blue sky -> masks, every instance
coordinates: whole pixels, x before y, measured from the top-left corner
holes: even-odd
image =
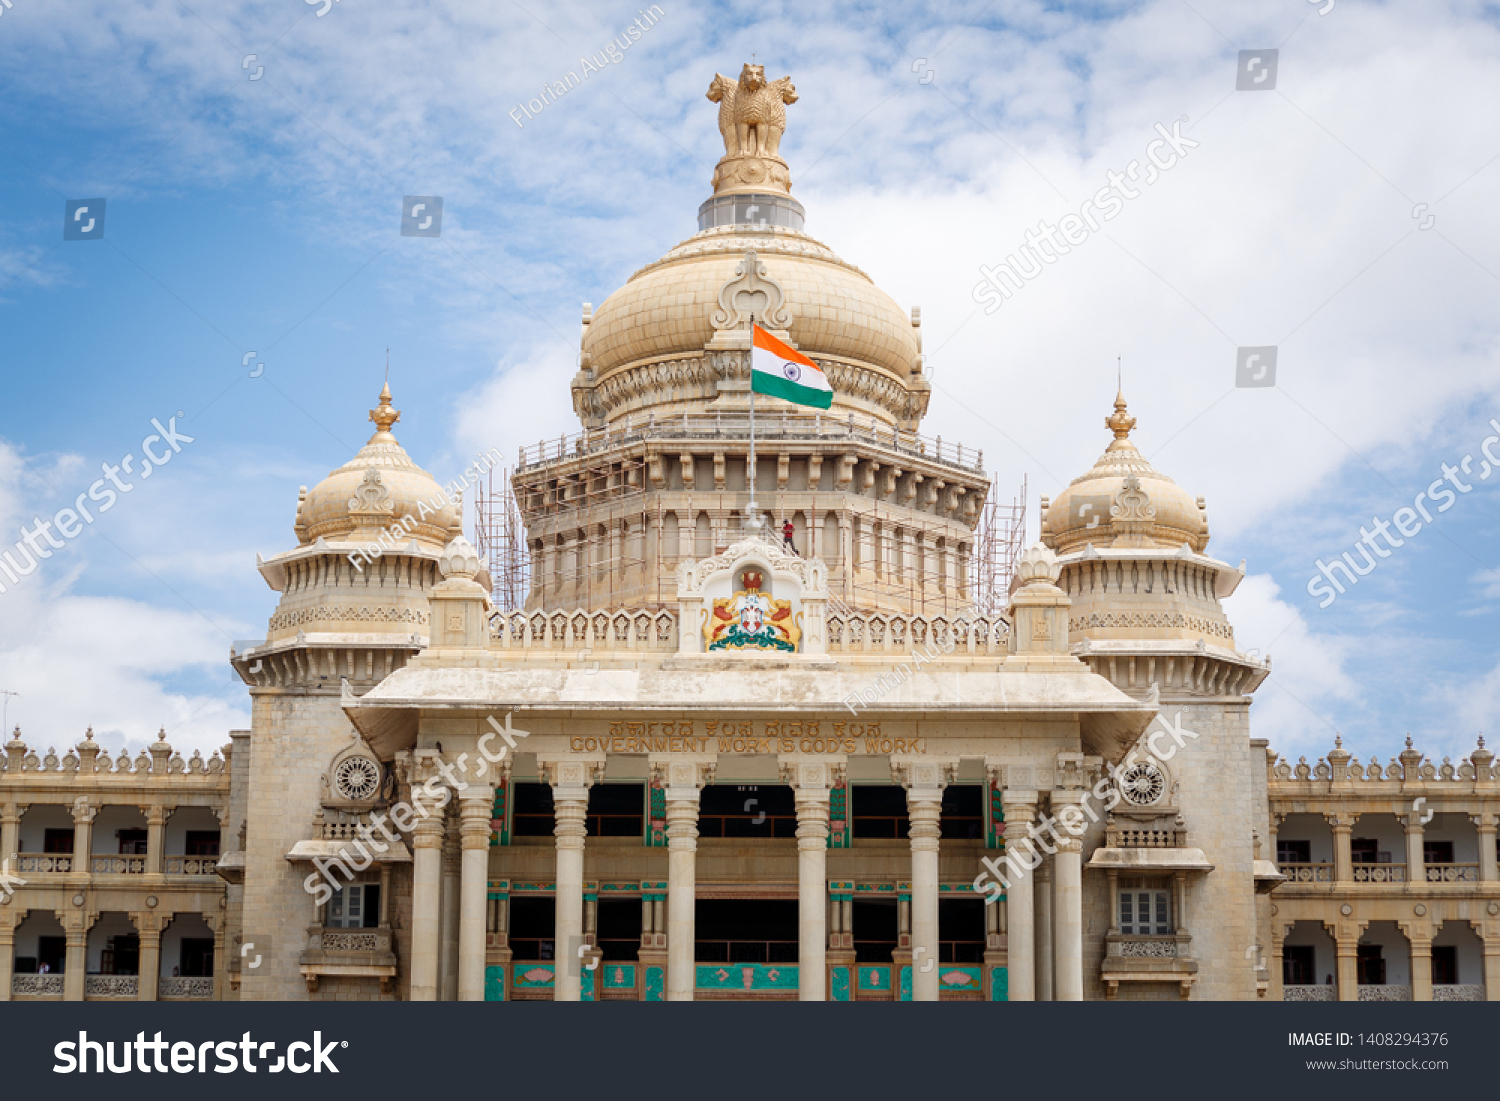
[[[625,34],[640,5],[426,4],[274,0],[116,5],[17,0],[0,18],[0,327],[0,544],[67,504],[170,416],[195,440],[0,599],[0,685],[30,742],[63,747],[92,725],[108,745],[138,745],[164,726],[175,743],[207,750],[248,721],[248,699],[225,663],[231,639],[259,637],[275,604],[253,561],[290,546],[296,497],[361,446],[389,351],[402,443],[445,481],[476,454],[574,430],[567,385],[576,365],[579,313],[690,233],[721,147],[706,89],[715,71],[734,73],[750,54],[798,84],[783,148],[811,233],[865,270],[903,306],[920,305],[935,394],[925,431],[982,448],[1005,493],[1029,475],[1032,505],[1087,469],[1102,448],[1119,356],[1142,450],[1208,505],[1215,554],[1250,571],[1230,606],[1240,647],[1273,654],[1275,672],[1253,708],[1253,731],[1292,756],[1326,750],[1337,727],[1360,755],[1396,753],[1408,731],[1435,756],[1465,753],[1500,703],[1496,489],[1491,476],[1326,610],[1305,592],[1315,561],[1343,553],[1375,515],[1387,519],[1483,441],[1500,409],[1494,301],[1500,288],[1500,125],[1494,12],[1479,4],[1231,3],[860,5],[665,5],[627,52],[520,127],[508,112]],[[1197,145],[1092,237],[989,315],[972,295],[980,268],[1018,250],[1029,227],[1075,210],[1176,120]],[[66,200],[108,198],[104,240],[62,241]],[[404,194],[444,196],[441,238],[398,235]],[[1276,387],[1235,387],[1237,347],[1278,346]],[[1276,89],[1235,92],[1238,51],[1279,49]]]

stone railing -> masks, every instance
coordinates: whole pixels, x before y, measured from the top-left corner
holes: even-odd
[[[1361,984],[1358,988],[1358,1000],[1362,1002],[1407,1002],[1412,1001],[1412,988],[1408,985],[1374,984]]]
[[[1127,827],[1116,826],[1111,818],[1107,825],[1106,836],[1106,845],[1113,848],[1146,848],[1159,849],[1184,847],[1187,832],[1186,828],[1161,828]]]
[[[939,615],[925,616],[916,614],[843,612],[830,610],[828,617],[828,653],[857,653],[861,652],[908,653],[919,649],[944,655],[961,654],[1005,655],[1008,643],[1009,623],[1003,616],[979,616],[972,618]]]
[[[383,953],[391,951],[391,931],[385,928],[363,929],[324,929],[314,933],[309,949],[328,953]]]
[[[1432,989],[1433,1001],[1481,1002],[1486,1000],[1485,995],[1485,987],[1481,984],[1435,984]]]
[[[1303,756],[1294,765],[1284,757],[1274,756],[1268,760],[1268,777],[1273,798],[1284,785],[1287,794],[1331,793],[1335,791],[1374,794],[1407,789],[1415,785],[1450,786],[1455,793],[1500,781],[1500,765],[1481,739],[1475,751],[1455,764],[1446,756],[1439,765],[1412,747],[1411,739],[1407,740],[1406,750],[1383,766],[1376,757],[1365,764],[1342,748],[1341,742],[1325,756],[1310,765]]]
[[[1402,883],[1407,881],[1407,869],[1404,863],[1375,864],[1367,863],[1355,863],[1352,870],[1353,881],[1367,883]]]
[[[1178,946],[1174,939],[1129,939],[1112,943],[1110,954],[1125,958],[1146,958],[1167,959],[1176,958],[1178,954]]]
[[[139,976],[107,975],[87,975],[85,979],[84,993],[86,997],[104,997],[135,998],[139,996]]]
[[[1337,989],[1333,984],[1313,985],[1287,985],[1283,987],[1283,1002],[1332,1002],[1337,1000]]]
[[[97,874],[144,875],[146,870],[146,858],[142,856],[118,855],[92,855],[90,861],[90,871]]]
[[[12,978],[11,990],[12,996],[60,996],[64,994],[64,976],[60,974],[15,974]]]
[[[158,998],[165,1000],[212,1000],[215,992],[215,980],[211,977],[167,977],[159,979]]]
[[[1425,878],[1427,882],[1477,882],[1479,878],[1479,865],[1467,863],[1433,863],[1424,865]]]
[[[201,856],[169,855],[164,857],[163,868],[165,874],[174,875],[212,876],[216,874],[215,870],[219,860],[218,856]]]
[[[1287,883],[1332,883],[1334,879],[1334,865],[1325,863],[1278,863],[1278,869],[1287,879]]]
[[[166,742],[160,739],[132,759],[123,749],[114,760],[90,736],[73,749],[68,749],[60,758],[52,747],[42,757],[17,736],[5,744],[0,766],[10,782],[19,779],[84,779],[105,775],[128,774],[139,780],[149,778],[152,782],[177,777],[199,777],[216,780],[227,780],[227,763],[218,750],[205,760],[197,750],[186,760]]]
[[[677,649],[677,615],[675,611],[653,611],[646,609],[617,609],[613,610],[536,612],[504,611],[494,613],[490,619],[491,648],[505,650],[579,651],[612,652],[649,651],[675,653]]]
[[[17,872],[23,874],[70,873],[73,868],[73,856],[66,854],[29,854],[23,853],[17,855]]]

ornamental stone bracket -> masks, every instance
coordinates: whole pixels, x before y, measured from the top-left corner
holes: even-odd
[[[706,656],[704,629],[714,608],[714,601],[733,597],[742,574],[748,569],[762,573],[762,592],[775,600],[789,600],[793,621],[801,627],[797,656],[828,662],[826,614],[827,602],[827,565],[819,558],[800,558],[765,538],[755,536],[729,546],[722,554],[682,563],[678,569],[679,630],[678,635],[679,656]],[[764,651],[714,651],[712,655],[732,658],[766,656]]]
[[[719,307],[710,318],[716,332],[707,349],[714,350],[724,347],[749,347],[749,326],[753,317],[759,325],[785,341],[793,317],[786,307],[786,296],[780,284],[769,276],[765,263],[759,259],[754,250],[747,250],[735,270],[735,275],[720,290],[718,296]],[[740,339],[730,341],[722,338],[735,331]]]

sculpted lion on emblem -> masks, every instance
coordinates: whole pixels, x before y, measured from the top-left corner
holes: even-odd
[[[708,100],[719,104],[719,128],[724,139],[727,156],[777,157],[781,139],[786,127],[785,105],[797,102],[798,96],[789,76],[767,83],[763,66],[746,64],[738,81],[716,73],[707,93]]]

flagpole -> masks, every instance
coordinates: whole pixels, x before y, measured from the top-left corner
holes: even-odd
[[[747,518],[758,529],[755,497],[757,466],[755,438],[755,403],[753,355],[754,341],[754,317],[752,312],[751,317],[752,341],[751,356],[749,416],[750,424],[748,475],[749,483],[749,499],[746,512]]]

